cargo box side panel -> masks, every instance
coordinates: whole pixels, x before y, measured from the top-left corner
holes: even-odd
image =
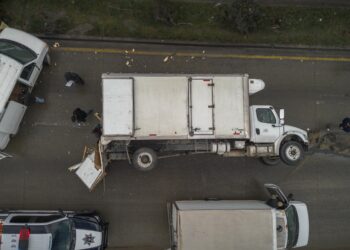
[[[247,100],[245,100],[244,86],[245,82],[244,81],[245,77],[235,76],[231,77],[214,77],[213,81],[215,85],[214,86],[214,101],[215,106],[214,110],[215,118],[215,133],[217,138],[223,137],[228,138],[248,138],[249,130],[249,125],[244,117],[249,115],[245,114],[246,110],[245,105],[249,105]]]
[[[155,139],[161,137],[185,137],[188,135],[187,114],[187,77],[135,77],[134,88],[135,86],[135,98],[134,102],[135,106],[135,137],[139,138],[150,137],[150,136]]]
[[[103,79],[102,85],[103,97],[103,136],[131,136],[133,133],[134,124],[133,117],[133,79]]]
[[[231,249],[250,250],[252,249],[257,250],[276,249],[274,222],[274,214],[272,210],[188,210],[178,212],[178,237],[177,242],[178,246],[177,250],[209,249],[224,250]]]

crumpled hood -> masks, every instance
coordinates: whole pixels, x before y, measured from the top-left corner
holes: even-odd
[[[44,49],[47,45],[46,43],[34,36],[22,31],[16,29],[10,28],[5,28],[0,34],[0,39],[4,39],[11,40],[24,45],[34,51],[36,54],[40,54]]]
[[[301,129],[293,126],[288,125],[284,125],[284,132],[298,132],[304,135],[305,137],[302,139],[308,140],[308,136],[307,131]]]
[[[102,232],[88,230],[80,229],[76,229],[76,239],[75,248],[73,249],[78,250],[94,248],[98,247],[102,245]]]

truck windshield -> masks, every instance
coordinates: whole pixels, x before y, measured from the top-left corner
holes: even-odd
[[[70,222],[67,218],[66,220],[60,221],[51,225],[50,226],[50,231],[52,235],[52,246],[51,250],[70,250],[71,248],[72,243],[73,239],[72,234],[72,227]]]
[[[37,57],[35,53],[33,51],[26,47],[20,44],[16,43],[12,41],[1,39],[0,42],[0,53],[12,58],[21,63],[21,64],[25,64],[33,60]]]
[[[298,215],[296,210],[294,206],[292,205],[286,209],[287,224],[288,230],[288,237],[287,248],[291,248],[296,245],[298,239],[299,229]]]

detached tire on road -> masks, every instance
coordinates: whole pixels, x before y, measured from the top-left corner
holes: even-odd
[[[279,164],[281,162],[280,157],[275,157],[277,156],[272,157],[272,156],[270,157],[260,157],[260,160],[266,165],[273,166]]]
[[[302,146],[299,142],[295,141],[289,141],[285,143],[284,143],[281,148],[280,151],[280,156],[283,162],[288,165],[294,166],[299,164],[304,158],[304,151]]]
[[[144,171],[148,171],[152,169],[156,166],[157,162],[157,155],[155,151],[153,149],[144,147],[146,148],[141,148],[137,150],[133,153],[132,162],[134,167],[139,170]]]

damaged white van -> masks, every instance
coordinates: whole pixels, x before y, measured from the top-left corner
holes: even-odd
[[[16,134],[18,130],[23,117],[31,97],[30,95],[32,90],[45,63],[50,64],[50,59],[48,52],[49,48],[47,44],[34,36],[19,30],[11,28],[5,28],[0,34],[0,150],[4,150],[7,146],[10,140],[11,136]]]

